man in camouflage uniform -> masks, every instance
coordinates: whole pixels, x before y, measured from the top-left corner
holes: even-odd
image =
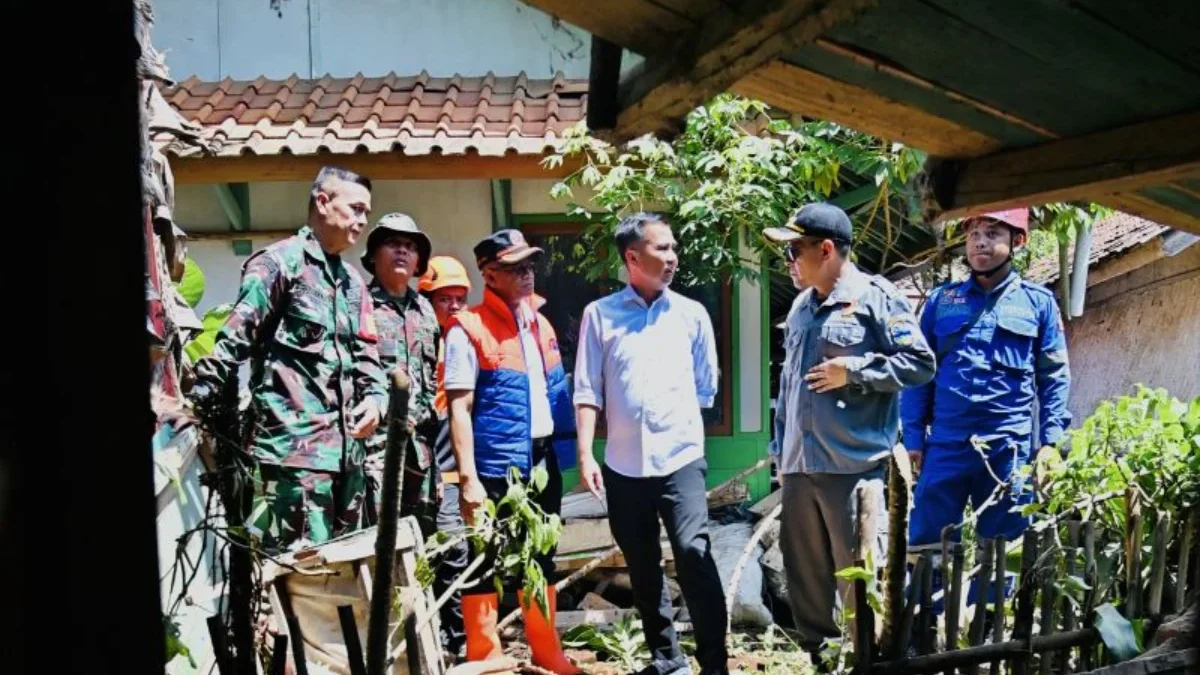
[[[398,367],[408,374],[411,384],[408,413],[408,425],[413,441],[408,444],[402,488],[401,514],[416,516],[424,535],[428,537],[436,530],[438,470],[433,458],[433,447],[439,427],[433,400],[437,390],[437,354],[439,331],[436,315],[428,300],[409,286],[410,280],[426,272],[432,244],[410,216],[399,213],[389,213],[380,219],[368,238],[366,250],[361,259],[363,266],[373,277],[369,289],[376,325],[380,336],[379,347],[381,363],[387,373]],[[385,422],[367,442],[368,515],[371,521],[376,522],[381,492],[383,461],[387,435]]]
[[[370,180],[343,169],[324,167],[313,182],[306,226],[293,236],[259,251],[246,261],[235,309],[217,336],[214,350],[196,365],[197,381],[190,396],[200,417],[210,420],[224,385],[238,377],[239,366],[249,360],[251,401],[249,430],[245,443],[251,461],[253,498],[248,526],[261,536],[265,550],[278,551],[321,542],[359,528],[365,484],[363,441],[375,431],[387,402],[386,382],[377,351],[377,337],[365,282],[339,255],[352,246],[366,226],[371,204]]]

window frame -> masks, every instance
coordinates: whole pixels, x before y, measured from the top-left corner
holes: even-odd
[[[721,281],[719,291],[719,326],[714,326],[725,339],[719,340],[717,345],[719,372],[719,399],[723,413],[721,423],[714,425],[706,424],[704,429],[705,437],[731,437],[733,433],[733,389],[736,385],[733,370],[732,348],[733,342],[732,302],[733,283],[727,278]],[[540,220],[523,222],[520,215],[515,215],[516,227],[527,236],[574,236],[580,235],[584,222],[567,220]],[[596,439],[606,439],[602,415],[597,426]]]

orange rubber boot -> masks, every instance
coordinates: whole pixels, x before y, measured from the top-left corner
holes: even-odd
[[[497,630],[499,607],[499,599],[496,592],[480,594],[463,595],[461,599],[464,626],[466,635],[466,661],[483,661],[504,656]]]
[[[552,585],[547,588],[549,617],[544,616],[539,606],[531,600],[527,606],[523,592],[517,593],[522,609],[526,635],[532,653],[532,661],[534,665],[551,671],[559,675],[582,675],[583,671],[568,660],[563,651],[555,625],[556,603],[556,589]]]

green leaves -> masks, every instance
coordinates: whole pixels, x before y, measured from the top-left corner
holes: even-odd
[[[190,307],[195,308],[202,299],[205,289],[205,275],[198,265],[190,258],[186,258],[183,276],[177,286],[177,290]]]
[[[632,614],[625,614],[612,624],[611,628],[602,629],[590,624],[584,624],[570,628],[563,634],[562,641],[564,646],[577,649],[585,648],[596,652],[619,664],[620,669],[626,671],[636,671],[641,669],[649,659],[650,655],[640,620],[635,618]]]
[[[181,641],[181,631],[178,622],[172,617],[163,615],[163,622],[166,645],[166,663],[169,663],[178,656],[182,656],[186,658],[191,668],[196,669],[198,666],[194,659],[188,646]]]
[[[724,279],[755,278],[763,272],[758,263],[768,249],[760,230],[780,223],[804,203],[824,199],[839,187],[843,167],[875,181],[880,194],[899,194],[920,167],[925,155],[898,144],[889,144],[828,122],[810,122],[794,127],[785,120],[769,120],[763,129],[767,109],[763,103],[722,94],[689,115],[683,132],[669,143],[646,135],[619,149],[590,136],[582,124],[566,132],[556,167],[567,157],[582,160],[582,167],[550,189],[551,198],[569,200],[576,185],[590,189],[589,207],[596,211],[582,233],[583,250],[574,267],[592,279],[616,276],[621,263],[611,245],[612,232],[622,216],[641,210],[660,210],[672,215],[679,244],[681,284],[700,285]],[[566,207],[575,213],[586,210],[572,201]]]
[[[1138,655],[1143,649],[1140,638],[1133,624],[1119,613],[1111,603],[1107,603],[1096,608],[1094,625],[1102,641],[1116,662],[1124,661]]]
[[[211,352],[215,345],[216,336],[227,318],[232,314],[233,304],[226,303],[209,310],[202,318],[203,332],[185,346],[184,351],[190,361],[194,362]]]

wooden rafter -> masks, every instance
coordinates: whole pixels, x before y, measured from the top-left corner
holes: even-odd
[[[1034,147],[1000,152],[937,169],[956,173],[944,181],[935,175],[934,183],[948,186],[948,190],[938,196],[946,218],[961,217],[970,214],[1030,204],[1075,200],[1112,201],[1111,196],[1200,175],[1200,111],[1197,111],[1091,134],[1048,142]],[[1169,210],[1166,218],[1149,216],[1162,223],[1190,228],[1197,218]],[[1121,201],[1137,201],[1127,194]]]
[[[731,88],[736,94],[763,101],[769,105],[813,118],[827,119],[890,140],[896,140],[939,156],[960,157],[974,157],[996,150],[1002,145],[997,140],[953,122],[853,85],[847,84],[782,61],[773,61],[751,72]]]
[[[527,4],[566,22],[576,25],[592,34],[646,56],[661,51],[675,38],[692,30],[695,25],[694,18],[683,12],[675,10],[663,3],[646,0],[522,0]]]
[[[251,155],[235,157],[170,158],[176,184],[212,184],[245,182],[310,181],[322,166],[333,165],[345,167],[377,180],[460,179],[491,179],[495,178],[538,179],[563,177],[578,167],[578,162],[568,161],[554,170],[548,170],[541,165],[542,157],[534,155],[484,156],[476,155],[434,155],[412,156],[395,153],[337,155],[326,153],[311,155]]]
[[[694,31],[683,36],[659,57],[650,57],[622,83],[620,95],[622,107],[615,135],[619,138],[629,138],[650,132],[674,130],[690,110],[717,94],[726,90],[754,70],[782,55],[812,42],[836,25],[846,23],[877,4],[876,0],[754,0],[743,5],[736,11],[723,6]]]

